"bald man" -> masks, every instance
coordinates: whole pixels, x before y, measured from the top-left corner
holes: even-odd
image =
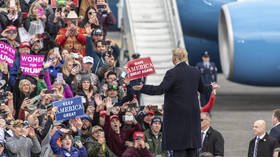
[[[160,95],[165,94],[164,98],[164,102],[163,129],[163,138],[162,145],[165,150],[173,150],[174,157],[198,157],[198,150],[201,146],[201,136],[200,115],[200,111],[197,92],[206,93],[211,92],[211,88],[215,89],[219,86],[216,84],[205,86],[201,79],[201,75],[199,70],[187,64],[188,59],[186,50],[181,48],[177,48],[172,51],[172,61],[175,67],[167,71],[162,82],[158,86],[148,85],[141,85],[132,87],[134,90],[138,90],[142,93],[150,95]]]
[[[279,150],[279,146],[276,140],[275,139],[270,137],[266,132],[266,122],[263,120],[258,120],[254,122],[253,127],[253,132],[256,137],[251,140],[249,145],[248,156],[249,157],[278,157]]]

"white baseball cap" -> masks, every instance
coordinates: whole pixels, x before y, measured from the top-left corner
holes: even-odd
[[[89,63],[93,64],[93,62],[94,62],[92,57],[88,56],[84,56],[86,57],[83,57],[83,63]]]

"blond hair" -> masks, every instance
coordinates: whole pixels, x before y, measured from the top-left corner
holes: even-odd
[[[20,81],[19,84],[19,89],[22,93],[23,91],[23,85],[27,83],[28,85],[29,83],[29,93],[32,93],[33,91],[32,85],[30,81],[26,79],[24,79]]]
[[[70,70],[69,72],[67,68],[69,63],[73,63],[74,65],[75,61],[72,57],[66,57],[65,60],[64,64],[62,66],[62,70],[63,74],[66,74],[64,75],[69,76],[70,74]]]
[[[188,60],[188,51],[187,53],[186,49],[182,48],[176,48],[172,50],[172,54],[174,58],[175,58],[181,62],[184,62],[182,61],[187,62]]]

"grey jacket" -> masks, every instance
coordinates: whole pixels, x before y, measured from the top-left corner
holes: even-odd
[[[7,138],[6,145],[8,150],[15,154],[15,156],[13,157],[31,157],[31,152],[36,153],[40,153],[41,149],[40,143],[36,137],[35,138],[23,137],[24,136],[17,137],[13,136],[15,137],[11,137]]]

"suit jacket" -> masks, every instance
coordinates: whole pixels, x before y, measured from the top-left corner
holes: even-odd
[[[171,69],[167,71],[163,80],[158,86],[148,85],[144,85],[140,92],[151,95],[159,95],[164,94],[164,104],[163,111],[164,109],[163,122],[163,148],[166,150],[183,150],[192,148],[195,149],[201,147],[201,137],[200,114],[200,109],[199,107],[197,91],[206,93],[212,90],[210,86],[206,86],[202,83],[201,76],[199,70],[193,67],[188,65],[184,62],[181,62]]]
[[[279,145],[280,143],[280,124],[278,124],[278,125],[273,127],[270,131],[269,136],[275,138],[278,142]]]
[[[215,64],[216,63],[210,62],[209,63],[209,67],[206,67],[203,62],[199,62],[198,64],[197,62],[196,69],[197,67],[200,71],[202,75],[202,79],[203,83],[207,84],[211,84],[211,82],[217,82],[217,68]]]
[[[215,156],[224,156],[224,140],[222,134],[216,130],[211,127],[210,127],[205,136],[203,143],[202,152],[209,152],[213,154]]]
[[[261,138],[258,144],[257,151],[257,157],[273,157],[274,150],[278,148],[279,147],[277,141],[273,138],[271,138],[266,132],[266,134],[262,140]],[[255,144],[256,137],[250,141],[248,153],[248,157],[253,157]]]

